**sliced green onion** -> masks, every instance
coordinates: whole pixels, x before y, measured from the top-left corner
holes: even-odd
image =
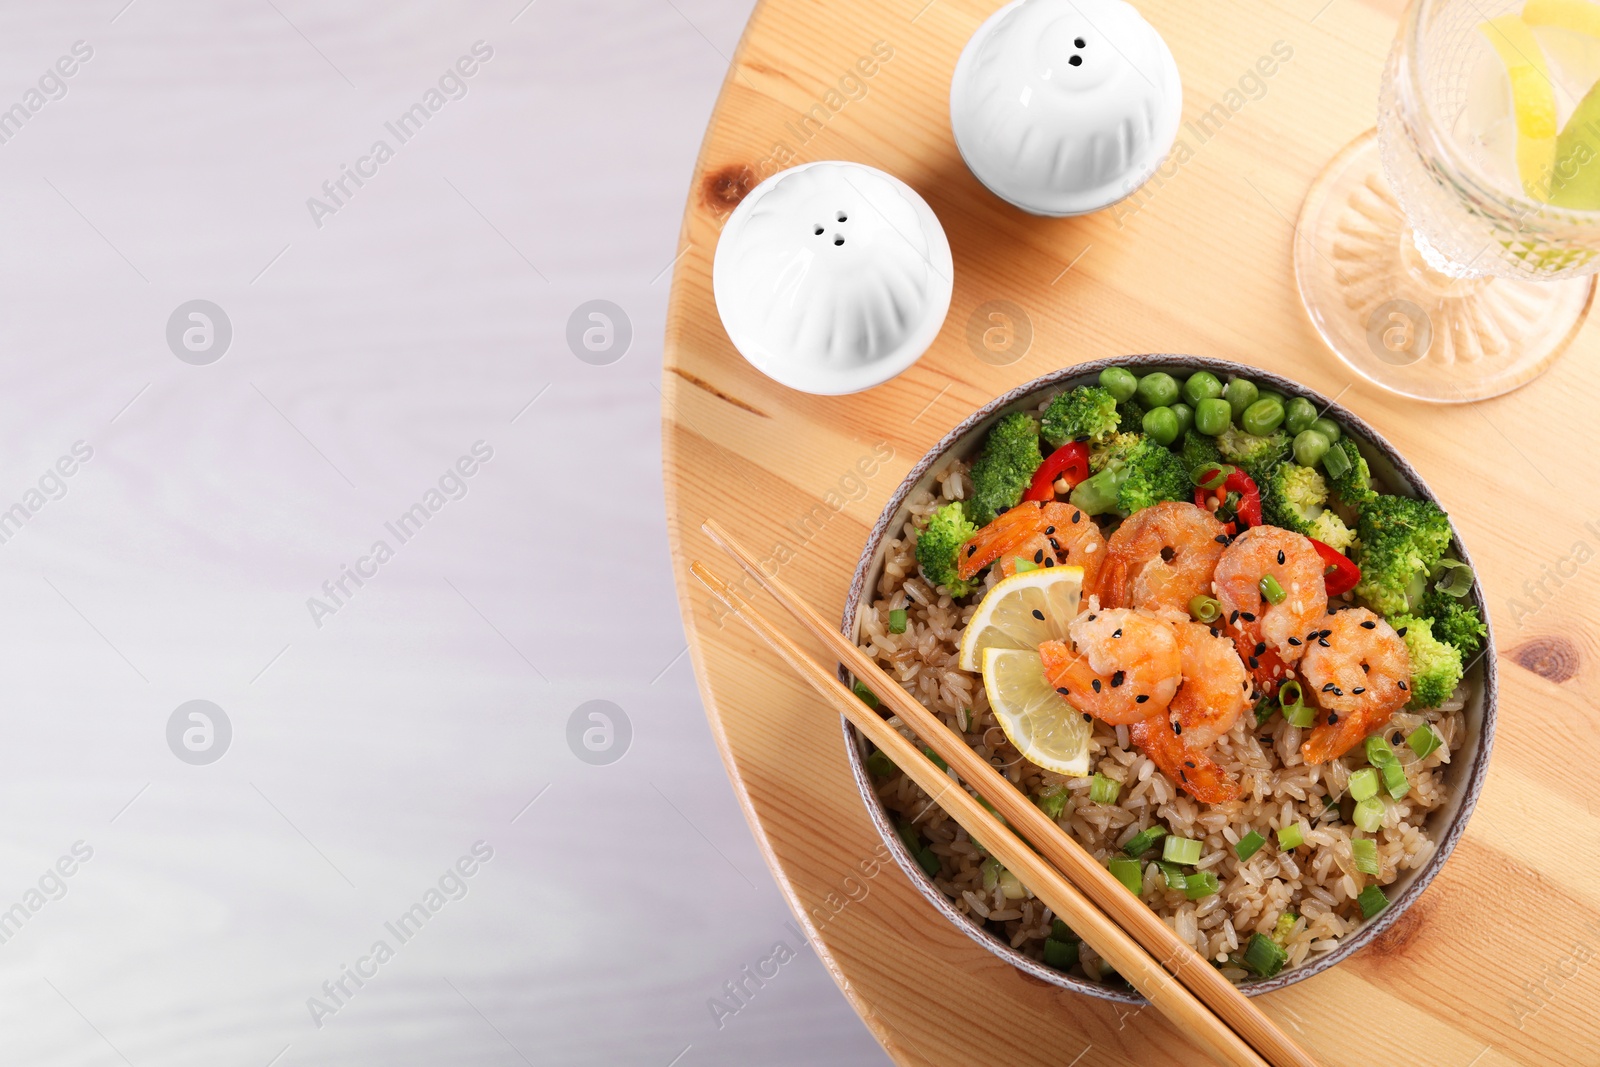
[[[1211,871],[1195,872],[1187,876],[1184,892],[1188,900],[1199,900],[1218,893],[1220,888],[1218,877]]]
[[[1266,839],[1258,833],[1252,830],[1245,834],[1235,846],[1236,855],[1241,862],[1246,861],[1259,851],[1265,843]]]
[[[1050,938],[1064,942],[1074,942],[1082,940],[1066,923],[1058,918],[1052,919]]]
[[[1235,468],[1225,464],[1221,465],[1208,463],[1196,467],[1192,472],[1192,481],[1195,486],[1202,489],[1209,490],[1221,487]]]
[[[1177,864],[1164,861],[1157,861],[1157,866],[1161,869],[1167,889],[1182,891],[1187,888],[1188,878]]]
[[[1115,803],[1120,793],[1121,783],[1116,780],[1096,773],[1093,777],[1090,790],[1090,800],[1099,804],[1111,804]]]
[[[875,750],[867,757],[866,765],[870,775],[880,778],[892,776],[898,769],[888,755],[880,750]]]
[[[888,624],[889,632],[893,634],[902,634],[906,632],[907,626],[907,613],[905,609],[892,609],[889,613],[889,620]]]
[[[1277,693],[1278,704],[1282,707],[1287,708],[1291,706],[1303,704],[1304,700],[1304,694],[1303,689],[1299,681],[1294,679],[1287,679],[1279,687]]]
[[[1108,869],[1114,878],[1122,884],[1131,892],[1139,894],[1142,887],[1142,870],[1138,860],[1122,857],[1112,858],[1108,863]]]
[[[1163,859],[1169,862],[1186,865],[1193,865],[1200,860],[1202,852],[1202,842],[1196,839],[1189,839],[1170,835],[1165,840],[1163,848]]]
[[[1043,960],[1046,965],[1058,970],[1067,970],[1077,963],[1079,958],[1080,941],[1062,941],[1051,938],[1044,941]]]
[[[1284,717],[1291,725],[1302,728],[1311,726],[1315,718],[1315,709],[1302,703],[1284,710]]]
[[[1256,932],[1251,938],[1241,960],[1245,966],[1262,977],[1267,978],[1276,976],[1287,962],[1287,952],[1268,937]]]
[[[1020,900],[1025,898],[1028,892],[1021,881],[1009,870],[1002,867],[999,878],[999,886],[1004,897],[1009,900]]]
[[[1042,811],[1053,820],[1060,819],[1069,796],[1068,790],[1060,785],[1050,787],[1036,798],[1035,802]]]
[[[1201,594],[1196,596],[1191,599],[1188,606],[1190,615],[1197,621],[1208,624],[1216,620],[1221,614],[1221,606],[1219,601],[1212,597]]]
[[[947,762],[942,758],[931,748],[924,746],[921,751],[943,772],[948,772],[949,766]]]
[[[1423,724],[1410,734],[1407,738],[1407,743],[1419,759],[1425,759],[1435,751],[1442,746],[1442,740],[1430,724]]]
[[[1376,796],[1379,784],[1377,771],[1368,766],[1351,774],[1349,780],[1349,793],[1352,798],[1359,802]]]
[[[856,680],[852,685],[852,692],[867,705],[874,710],[879,710],[880,702],[877,696],[860,681]]]
[[[1438,578],[1441,573],[1447,574],[1444,578],[1436,583],[1435,588],[1438,592],[1457,598],[1465,596],[1472,588],[1474,575],[1470,566],[1458,560],[1444,559],[1433,569],[1432,576]]]
[[[1279,708],[1275,698],[1271,696],[1263,696],[1255,705],[1254,712],[1257,725],[1260,726],[1266,723]]]
[[[1388,906],[1389,902],[1382,890],[1375,884],[1369,884],[1359,895],[1357,899],[1364,919],[1369,919],[1383,910]]]
[[[1278,689],[1277,698],[1285,719],[1291,725],[1303,728],[1312,724],[1315,717],[1315,709],[1304,704],[1304,694],[1302,686],[1297,680],[1289,679],[1282,683]]]
[[[935,877],[941,872],[941,862],[938,856],[932,851],[931,847],[925,847],[917,852],[916,857],[918,864],[930,878]]]
[[[1300,823],[1296,822],[1278,830],[1277,835],[1280,848],[1285,851],[1292,851],[1304,843],[1304,832]]]
[[[1259,581],[1258,588],[1264,598],[1271,604],[1280,604],[1286,599],[1287,594],[1277,580],[1271,575],[1265,575]]]
[[[1357,838],[1351,840],[1351,847],[1354,864],[1357,870],[1365,874],[1375,876],[1380,874],[1381,868],[1377,854],[1377,844],[1375,840],[1368,838]]]
[[[1273,942],[1283,947],[1291,934],[1298,919],[1297,915],[1291,912],[1285,912],[1279,916],[1271,936]]]
[[[981,866],[982,882],[983,888],[986,893],[992,891],[998,883],[1001,866],[995,858],[991,857],[984,861]]]
[[[1402,798],[1409,792],[1410,786],[1403,767],[1397,762],[1382,765],[1380,771],[1385,787],[1391,797],[1397,800]]]
[[[1122,851],[1130,857],[1138,858],[1155,846],[1154,845],[1168,834],[1167,828],[1159,825],[1155,825],[1143,830],[1132,838],[1123,846]]]
[[[1331,477],[1337,478],[1349,470],[1351,466],[1349,458],[1342,447],[1331,447],[1323,456],[1322,461],[1325,472]]]
[[[1014,573],[1026,573],[1040,569],[1040,565],[1035,563],[1030,559],[1019,557],[1014,558]]]
[[[1395,763],[1397,758],[1387,740],[1380,734],[1374,734],[1366,739],[1365,746],[1365,752],[1369,765],[1380,769],[1386,765]]]
[[[1371,833],[1378,831],[1382,825],[1387,811],[1383,801],[1375,796],[1356,804],[1351,817],[1353,824],[1362,830]]]

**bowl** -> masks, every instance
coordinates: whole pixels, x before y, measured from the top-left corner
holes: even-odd
[[[868,538],[855,571],[843,617],[842,630],[853,642],[858,639],[861,611],[870,604],[880,576],[890,534],[901,529],[908,515],[907,499],[932,483],[946,464],[972,456],[991,426],[1006,414],[1035,408],[1048,393],[1096,382],[1102,369],[1115,366],[1145,373],[1164,369],[1179,376],[1205,369],[1220,377],[1242,375],[1291,397],[1304,395],[1347,430],[1374,473],[1391,491],[1438,502],[1416,470],[1372,427],[1328,398],[1288,378],[1232,361],[1172,354],[1149,354],[1089,362],[1045,374],[991,401],[958,424],[914,466],[889,501]],[[1424,826],[1438,847],[1422,867],[1407,872],[1384,888],[1392,901],[1385,910],[1344,937],[1338,946],[1270,979],[1249,979],[1238,986],[1247,996],[1276,991],[1338,964],[1376,939],[1416,902],[1451,854],[1478,799],[1493,741],[1497,684],[1492,626],[1484,648],[1465,675],[1469,696],[1463,715],[1468,729],[1461,747],[1443,771],[1450,793],[1450,802],[1432,813]],[[1127,988],[1109,986],[1060,972],[1022,954],[958,911],[926,875],[905,846],[874,789],[865,764],[867,749],[864,737],[841,718],[853,776],[874,825],[905,874],[940,914],[993,954],[1035,979],[1064,989],[1112,1001],[1141,1004],[1145,998]],[[1479,582],[1469,595],[1488,626],[1489,615]],[[1453,546],[1458,558],[1470,566],[1471,558],[1457,536]]]

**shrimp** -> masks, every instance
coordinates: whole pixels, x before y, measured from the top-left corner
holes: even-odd
[[[1223,525],[1212,514],[1191,503],[1162,502],[1135,512],[1113,533],[1108,543],[1106,560],[1096,591],[1107,608],[1169,608],[1186,614],[1192,598],[1207,591],[1227,540]]]
[[[1327,599],[1322,560],[1306,537],[1277,527],[1259,526],[1244,531],[1224,551],[1215,571],[1215,591],[1229,626],[1233,628],[1240,655],[1247,660],[1261,688],[1269,692],[1284,675],[1282,665],[1297,661],[1305,650],[1303,635],[1314,627],[1326,611]],[[1277,605],[1265,600],[1259,584],[1270,575],[1286,595]]]
[[[1168,714],[1158,714],[1134,723],[1130,728],[1130,738],[1170,779],[1203,803],[1218,804],[1236,799],[1239,795],[1239,787],[1217,763],[1198,747],[1190,744],[1173,730]]]
[[[1094,603],[1067,626],[1072,645],[1054,640],[1040,644],[1039,650],[1050,684],[1075,707],[1110,724],[1129,724],[1166,710],[1179,686],[1182,664],[1178,643],[1169,624],[1130,609],[1101,610]]]
[[[1300,749],[1307,763],[1318,764],[1337,758],[1388,722],[1392,714],[1409,700],[1410,656],[1405,642],[1385,620],[1364,608],[1349,608],[1324,619],[1319,628],[1306,633],[1307,647],[1300,667],[1310,693],[1325,713]]]
[[[1025,502],[1008,510],[976,533],[962,548],[958,571],[960,578],[969,579],[998,558],[1003,575],[1008,577],[1016,571],[1017,558],[1027,559],[1040,566],[1073,565],[1083,568],[1083,589],[1092,591],[1106,555],[1104,538],[1092,518],[1070,504],[1055,502]]]
[[[1250,702],[1251,682],[1232,642],[1217,631],[1199,623],[1186,622],[1174,624],[1182,661],[1182,681],[1171,703],[1171,710],[1175,715],[1174,733],[1181,736],[1185,745],[1195,749],[1204,749],[1231,729]]]

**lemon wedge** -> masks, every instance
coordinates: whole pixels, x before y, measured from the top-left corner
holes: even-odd
[[[1518,15],[1508,15],[1482,23],[1480,29],[1498,54],[1507,71],[1517,128],[1516,155],[1518,174],[1527,194],[1541,201],[1548,200],[1556,153],[1557,113],[1553,87],[1543,53],[1527,24]]]
[[[1067,639],[1067,624],[1077,615],[1082,591],[1083,571],[1082,567],[1055,567],[1019,573],[1000,581],[986,594],[963,634],[958,662],[959,668],[970,671],[982,670],[984,651],[989,648],[1036,650],[1044,641]]]
[[[1553,26],[1600,38],[1600,6],[1590,0],[1528,0],[1519,17],[1528,26]]]
[[[988,647],[983,654],[983,674],[986,693],[1004,734],[1026,759],[1043,768],[1062,774],[1081,776],[1089,774],[1089,745],[1092,725],[1049,685],[1040,656],[1035,650]]]

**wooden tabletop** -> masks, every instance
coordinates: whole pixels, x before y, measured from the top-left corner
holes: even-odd
[[[1196,1064],[1204,1057],[1158,1017],[1030,982],[940,918],[885,855],[851,781],[837,718],[736,620],[725,620],[686,569],[698,557],[731,578],[737,571],[698,529],[714,515],[829,617],[839,612],[867,532],[909,467],[951,426],[991,397],[1051,369],[1120,353],[1185,352],[1231,358],[1289,375],[1341,401],[1383,431],[1438,492],[1482,570],[1504,669],[1494,762],[1466,837],[1428,892],[1381,941],[1336,969],[1263,999],[1264,1007],[1328,1065],[1422,1064],[1458,1067],[1600,1063],[1600,794],[1593,755],[1600,747],[1590,687],[1600,605],[1600,470],[1590,438],[1600,379],[1593,322],[1552,372],[1517,393],[1470,407],[1422,407],[1356,381],[1317,339],[1294,293],[1291,227],[1313,176],[1344,143],[1373,125],[1381,68],[1394,32],[1397,3],[1320,0],[1237,3],[1143,0],[1137,5],[1172,46],[1183,78],[1186,120],[1223,104],[1227,120],[1182,128],[1176,155],[1135,199],[1084,219],[1046,220],[1025,215],[986,193],[962,164],[948,127],[948,83],[960,47],[997,4],[987,0],[765,0],[748,26],[707,133],[687,205],[667,330],[662,412],[668,515],[679,593],[701,691],[725,764],[773,873],[845,994],[897,1062],[925,1064]],[[947,229],[956,263],[954,300],[942,334],[922,361],[888,384],[851,397],[797,394],[765,378],[737,355],[716,317],[709,278],[720,226],[748,189],[784,166],[824,159],[860,160],[898,175],[925,196]],[[1021,307],[1033,334],[1025,354],[1005,366],[980,359],[968,335],[975,308],[999,299]],[[1258,76],[1258,60],[1277,53],[1271,77]]]

